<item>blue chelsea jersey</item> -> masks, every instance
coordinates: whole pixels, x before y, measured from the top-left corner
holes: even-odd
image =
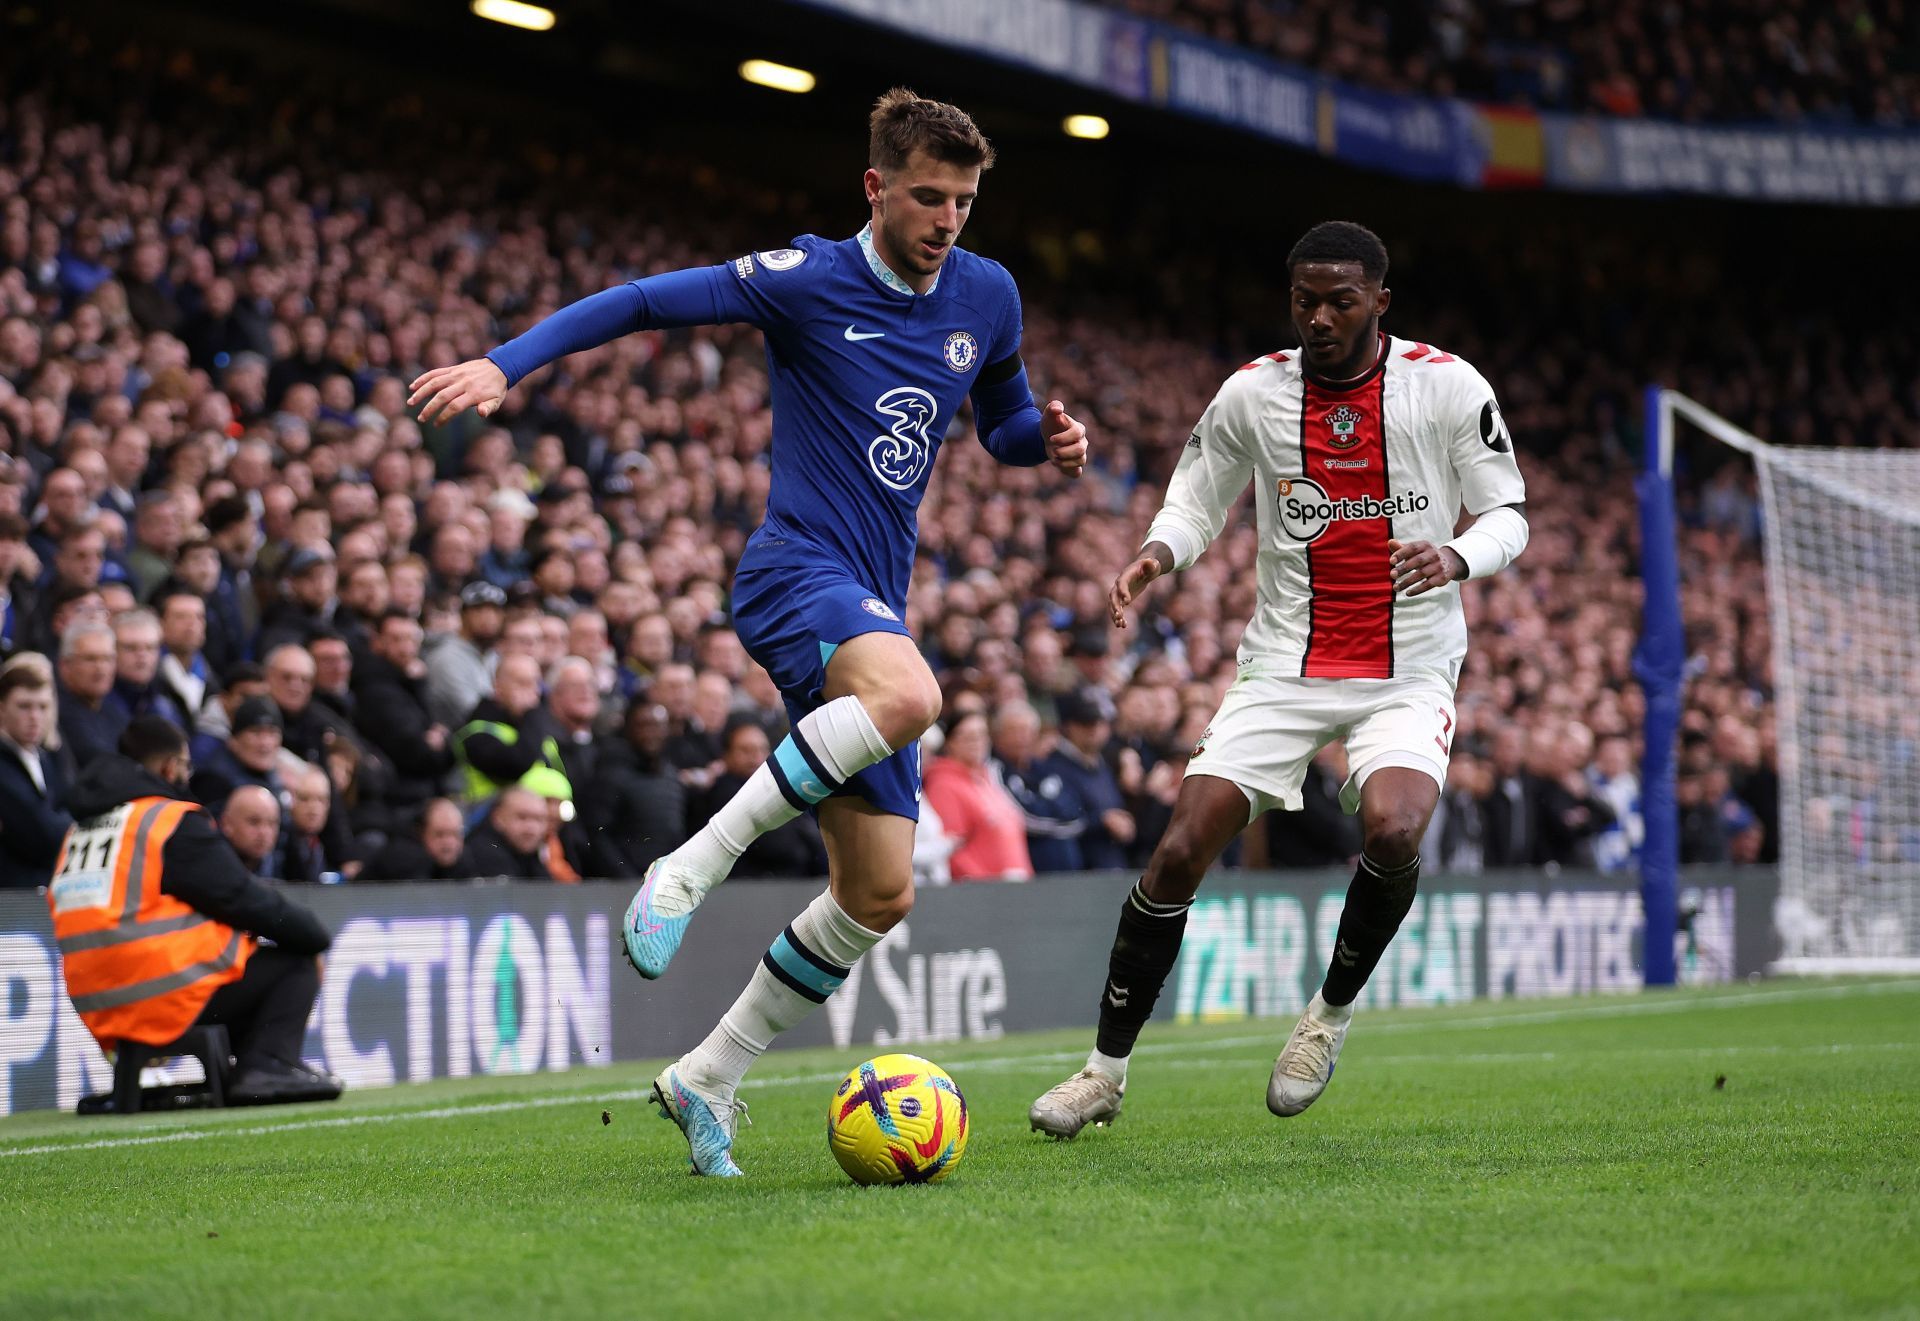
[[[1021,333],[1020,304],[1011,276],[997,263],[954,247],[929,292],[917,296],[873,255],[864,233],[839,242],[803,235],[787,248],[749,254],[714,269],[719,296],[765,333],[773,410],[772,468],[768,514],[743,555],[742,568],[787,564],[802,570],[824,553],[840,560],[894,608],[903,612],[917,537],[917,514],[940,444],[983,367],[1017,355]]]

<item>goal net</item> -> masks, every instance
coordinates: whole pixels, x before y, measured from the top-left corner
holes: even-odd
[[[1776,914],[1783,972],[1920,969],[1920,451],[1840,449],[1769,445],[1685,397],[1667,391],[1668,415],[1752,457],[1759,475],[1773,652],[1780,796],[1781,896]]]

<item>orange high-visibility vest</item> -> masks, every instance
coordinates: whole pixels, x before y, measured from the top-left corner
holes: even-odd
[[[47,892],[68,992],[77,1013],[105,1049],[123,1040],[160,1045],[174,1040],[194,1023],[216,988],[240,977],[254,946],[253,939],[162,892],[162,849],[184,817],[200,808],[192,803],[159,797],[141,797],[70,827]]]

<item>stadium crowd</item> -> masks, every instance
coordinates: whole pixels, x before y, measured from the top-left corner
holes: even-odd
[[[423,430],[405,408],[407,382],[423,368],[476,356],[566,302],[620,280],[766,246],[801,226],[748,186],[655,155],[589,207],[563,161],[508,184],[533,143],[486,144],[498,126],[473,125],[458,177],[417,140],[418,102],[375,105],[259,84],[201,57],[135,48],[50,59],[25,42],[0,67],[0,646],[0,884],[44,884],[64,827],[60,789],[138,713],[165,714],[193,734],[194,788],[260,873],[290,880],[632,876],[683,839],[763,761],[785,727],[781,698],[728,625],[729,573],[766,500],[770,411],[758,335],[742,326],[634,335],[537,373],[495,415]],[[1105,587],[1138,546],[1182,441],[1234,359],[1136,320],[1028,302],[1026,358],[1037,387],[1088,417],[1097,456],[1086,481],[995,465],[963,425],[948,436],[927,500],[907,619],[948,692],[947,715],[929,745],[920,865],[928,880],[974,880],[1141,864],[1165,827],[1187,757],[1233,675],[1238,634],[1253,604],[1255,532],[1245,516],[1124,634],[1105,623]],[[1644,361],[1587,353],[1579,325],[1481,307],[1467,296],[1418,310],[1420,335],[1471,358],[1495,382],[1524,453],[1534,543],[1514,571],[1464,588],[1472,635],[1451,774],[1426,850],[1443,867],[1629,865],[1636,845],[1640,696],[1630,668],[1638,614],[1633,493],[1615,474],[1633,443]],[[1732,468],[1694,485],[1682,547],[1692,661],[1681,782],[1687,862],[1771,858],[1778,825],[1767,625],[1752,483]],[[1890,326],[1877,357],[1840,353],[1805,327],[1703,318],[1650,336],[1644,352],[1715,367],[1684,383],[1706,403],[1781,438],[1912,444],[1920,438],[1914,343]],[[1358,838],[1330,805],[1343,771],[1336,745],[1317,762],[1305,809],[1247,835],[1231,862],[1345,864]],[[805,817],[755,844],[739,875],[819,875],[825,857]],[[1536,275],[1537,309],[1557,305],[1545,257],[1491,250],[1463,257]],[[1855,389],[1810,389],[1850,372]]]
[[[1368,87],[1558,110],[1700,122],[1765,122],[1903,126],[1920,122],[1920,9],[1904,0],[1689,0],[1677,4],[1643,0],[1597,5],[1578,0],[1369,0],[1359,5],[1326,0],[1106,0],[1112,6]]]

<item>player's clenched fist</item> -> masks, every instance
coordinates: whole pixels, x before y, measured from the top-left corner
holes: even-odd
[[[1459,553],[1446,546],[1437,547],[1426,541],[1402,542],[1389,539],[1390,571],[1395,593],[1411,597],[1420,595],[1467,576],[1467,567]]]
[[[426,401],[418,416],[420,423],[432,424],[451,419],[469,407],[476,407],[481,418],[491,416],[504,400],[508,387],[506,375],[490,360],[483,357],[448,367],[432,369],[412,381],[408,405],[414,406]]]
[[[1067,414],[1061,401],[1052,399],[1043,411],[1043,429],[1049,461],[1058,469],[1072,478],[1079,478],[1084,468],[1089,454],[1085,427]]]

